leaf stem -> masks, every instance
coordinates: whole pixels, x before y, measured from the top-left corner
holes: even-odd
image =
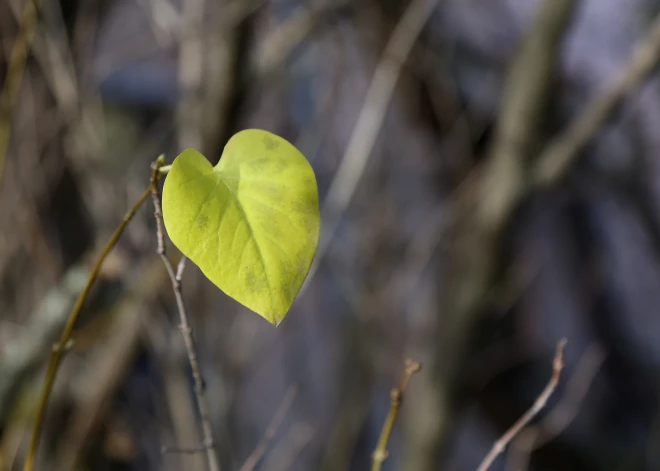
[[[125,214],[122,220],[106,244],[96,261],[83,290],[80,294],[68,318],[58,343],[53,346],[51,357],[46,373],[45,380],[38,406],[37,413],[33,427],[30,443],[23,471],[33,471],[35,467],[37,451],[49,399],[55,380],[57,372],[66,351],[70,349],[73,343],[71,336],[76,322],[79,316],[85,301],[96,279],[105,259],[116,244],[124,229],[134,216],[139,208],[144,203],[151,193],[151,185],[140,197],[130,210]]]
[[[185,256],[180,260],[176,273],[166,254],[164,239],[164,226],[162,214],[160,197],[157,183],[165,156],[161,156],[153,163],[150,189],[153,203],[157,229],[157,252],[162,259],[171,280],[180,318],[180,328],[184,341],[194,381],[196,400],[201,421],[204,442],[202,446],[195,449],[206,452],[209,471],[220,471],[219,463],[215,446],[210,416],[210,408],[205,393],[205,385],[197,357],[197,349],[182,295],[181,286],[181,278],[185,265]]]

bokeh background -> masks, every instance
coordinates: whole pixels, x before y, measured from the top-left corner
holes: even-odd
[[[197,340],[222,470],[238,470],[266,435],[274,415],[283,416],[255,470],[367,470],[406,357],[422,362],[423,370],[411,379],[383,469],[408,471],[475,470],[496,439],[530,406],[550,378],[556,343],[568,339],[560,384],[543,411],[492,466],[492,470],[660,471],[660,82],[651,75],[621,100],[584,146],[572,151],[569,168],[547,182],[537,179],[549,142],[565,138],[576,117],[606,92],[652,27],[660,2],[653,0],[65,0],[39,2],[33,41],[20,34],[30,17],[28,1],[0,0],[0,75],[3,85],[2,130],[12,138],[0,158],[0,470],[21,469],[49,353],[101,247],[149,182],[150,163],[163,152],[170,162],[184,147],[195,147],[216,163],[229,136],[250,126],[270,130],[293,142],[311,162],[319,183],[323,232],[315,269],[284,322],[277,328],[222,294],[189,262],[183,276],[183,291]],[[75,343],[60,369],[39,451],[39,470],[205,470],[204,454],[162,453],[162,447],[196,447],[201,440],[192,382],[169,278],[157,254],[153,206],[146,202],[106,262],[75,331]],[[18,82],[9,69],[13,49],[32,42]],[[179,253],[169,244],[169,255],[176,264]]]

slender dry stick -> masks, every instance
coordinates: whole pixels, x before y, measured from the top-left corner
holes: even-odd
[[[643,81],[656,67],[660,59],[660,14],[653,21],[646,37],[635,50],[620,74],[604,92],[593,100],[568,128],[549,144],[540,156],[538,165],[533,176],[534,183],[539,186],[551,185],[563,176],[579,153],[607,119],[626,95],[640,85]]]
[[[399,386],[391,391],[391,403],[389,412],[380,434],[377,446],[372,456],[372,471],[380,471],[383,463],[388,457],[387,446],[399,411],[402,403],[404,394],[411,376],[421,370],[421,364],[415,361],[409,359],[406,360],[404,373]]]
[[[566,429],[577,415],[595,378],[608,354],[599,343],[593,342],[582,356],[571,378],[566,385],[566,390],[563,397],[536,426],[531,426],[525,429],[512,443],[510,449],[507,469],[514,471],[521,471],[526,469],[533,451],[545,445],[556,437]]]
[[[58,369],[65,352],[72,342],[71,335],[85,301],[96,279],[105,259],[115,245],[127,225],[140,207],[144,203],[151,193],[151,185],[141,196],[131,209],[126,213],[123,219],[107,243],[96,261],[83,290],[80,294],[69,316],[58,343],[53,346],[51,357],[46,373],[44,386],[41,395],[34,424],[29,447],[23,471],[34,471],[39,440],[49,399]]]
[[[11,124],[20,87],[26,66],[27,59],[38,21],[39,5],[37,0],[27,0],[20,22],[19,32],[12,48],[7,74],[0,98],[0,182],[1,180],[8,150],[11,132]]]
[[[272,419],[262,439],[245,461],[239,471],[253,471],[264,455],[275,436],[294,400],[297,393],[297,386],[290,387]]]
[[[545,406],[549,398],[557,387],[564,364],[564,351],[567,340],[563,339],[558,343],[553,363],[553,373],[547,385],[530,408],[497,440],[476,471],[487,471],[496,458],[504,451],[506,447],[520,432]]]
[[[180,318],[180,323],[179,327],[183,337],[194,381],[196,400],[200,416],[204,442],[201,447],[190,450],[175,450],[179,452],[188,452],[206,451],[208,466],[209,471],[219,471],[220,467],[215,447],[210,416],[210,409],[205,392],[205,385],[197,359],[197,350],[182,295],[181,286],[181,278],[185,265],[185,257],[180,261],[176,273],[166,254],[164,239],[164,228],[158,184],[158,178],[160,174],[160,168],[164,162],[164,157],[162,156],[153,164],[150,189],[154,207],[154,214],[157,226],[157,252],[163,261],[171,280]]]

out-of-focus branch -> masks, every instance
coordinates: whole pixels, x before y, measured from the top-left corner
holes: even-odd
[[[17,393],[32,370],[37,367],[46,355],[52,344],[63,327],[79,293],[83,290],[89,275],[89,270],[81,266],[75,266],[69,269],[59,284],[50,290],[31,317],[29,323],[22,334],[6,345],[0,358],[0,423],[4,422]]]
[[[545,187],[557,182],[566,172],[579,153],[613,112],[625,96],[640,85],[643,81],[656,67],[660,58],[660,14],[653,21],[646,37],[637,47],[621,73],[603,93],[595,98],[567,129],[553,140],[540,155],[538,164],[533,174],[533,181],[537,186]]]
[[[494,139],[485,169],[478,217],[485,230],[491,233],[498,233],[508,221],[512,211],[516,208],[525,187],[525,173],[526,160],[530,158],[535,143],[540,138],[538,131],[543,118],[552,84],[557,55],[562,35],[571,16],[574,6],[574,0],[549,1],[544,1],[538,16],[511,67],[502,99],[503,106],[497,120]]]
[[[606,358],[607,353],[600,344],[595,342],[589,346],[579,362],[577,367],[566,387],[566,391],[563,397],[543,419],[537,425],[526,428],[513,442],[511,446],[508,469],[512,471],[522,471],[526,469],[532,452],[548,443],[564,431],[577,415],[590,387]]]
[[[178,117],[179,123],[179,145],[181,149],[191,147],[201,150],[202,138],[201,134],[203,105],[200,94],[200,90],[202,83],[204,58],[203,41],[204,0],[185,0],[183,4],[181,34],[179,52],[179,74],[181,99],[179,103]]]
[[[267,428],[265,435],[256,447],[244,462],[239,471],[253,471],[264,455],[275,436],[294,400],[297,393],[297,386],[290,387]]]
[[[2,181],[2,177],[10,142],[12,123],[15,107],[26,66],[27,57],[31,47],[38,21],[39,9],[39,0],[27,0],[20,21],[19,32],[12,48],[8,69],[0,97],[0,182]]]
[[[553,363],[553,372],[549,382],[533,404],[509,429],[495,443],[476,471],[487,471],[498,456],[504,451],[506,447],[529,423],[545,406],[549,398],[556,389],[559,382],[562,370],[564,366],[564,351],[566,343],[565,338],[558,343],[555,357]]]
[[[388,415],[381,432],[377,446],[372,456],[372,471],[381,471],[382,463],[388,458],[388,452],[387,448],[392,431],[401,406],[406,388],[412,375],[420,371],[421,366],[418,362],[408,359],[406,362],[404,373],[399,386],[391,391],[391,405]]]
[[[78,389],[73,416],[64,434],[63,445],[58,452],[57,469],[76,469],[89,438],[99,426],[111,403],[110,399],[130,371],[130,363],[134,358],[139,345],[143,325],[147,320],[142,316],[147,309],[147,305],[165,285],[167,278],[157,260],[149,260],[140,271],[139,283],[133,284],[120,303],[113,308],[113,322],[105,340],[88,360],[89,366],[85,375],[85,386]]]
[[[383,122],[403,65],[420,33],[437,4],[439,0],[413,0],[397,25],[387,44],[374,73],[373,78],[368,88],[364,104],[359,115],[356,125],[340,165],[328,191],[322,211],[325,227],[321,237],[314,261],[306,280],[312,279],[329,246],[335,231],[354,194],[358,184],[365,170]]]
[[[447,438],[460,402],[461,379],[468,348],[474,329],[479,323],[496,277],[498,257],[502,235],[523,195],[524,189],[526,161],[531,157],[551,87],[551,78],[563,32],[568,24],[575,4],[574,0],[546,0],[542,4],[538,15],[513,62],[506,84],[492,146],[485,164],[480,187],[474,192],[464,193],[457,209],[460,218],[454,233],[454,272],[450,276],[451,281],[445,292],[443,320],[439,323],[433,369],[434,385],[422,400],[430,412],[412,433],[411,451],[404,467],[416,471],[428,471],[436,469],[447,444]]]
[[[302,5],[286,20],[271,33],[261,43],[256,53],[253,66],[254,74],[258,77],[262,78],[277,70],[298,46],[307,38],[316,27],[330,12],[348,4],[348,0],[322,0],[308,5]]]
[[[159,167],[163,164],[164,158],[159,158],[153,165],[150,190],[154,207],[154,212],[157,228],[157,252],[162,259],[172,283],[180,320],[180,328],[184,341],[195,385],[195,394],[201,422],[204,442],[199,450],[206,452],[209,471],[220,471],[220,466],[216,451],[216,444],[214,438],[210,415],[210,409],[205,390],[205,384],[197,358],[197,348],[193,337],[192,330],[181,292],[181,278],[185,263],[185,257],[180,261],[176,273],[166,254],[164,240],[164,231],[159,191],[158,187]],[[196,448],[193,452],[198,452]]]

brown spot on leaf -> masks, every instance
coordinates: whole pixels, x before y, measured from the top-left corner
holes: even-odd
[[[267,150],[273,150],[279,147],[280,143],[274,139],[269,136],[267,136],[263,138],[263,143]]]
[[[197,226],[199,230],[203,232],[207,229],[208,225],[208,218],[205,214],[201,214],[197,217],[196,222]]]

